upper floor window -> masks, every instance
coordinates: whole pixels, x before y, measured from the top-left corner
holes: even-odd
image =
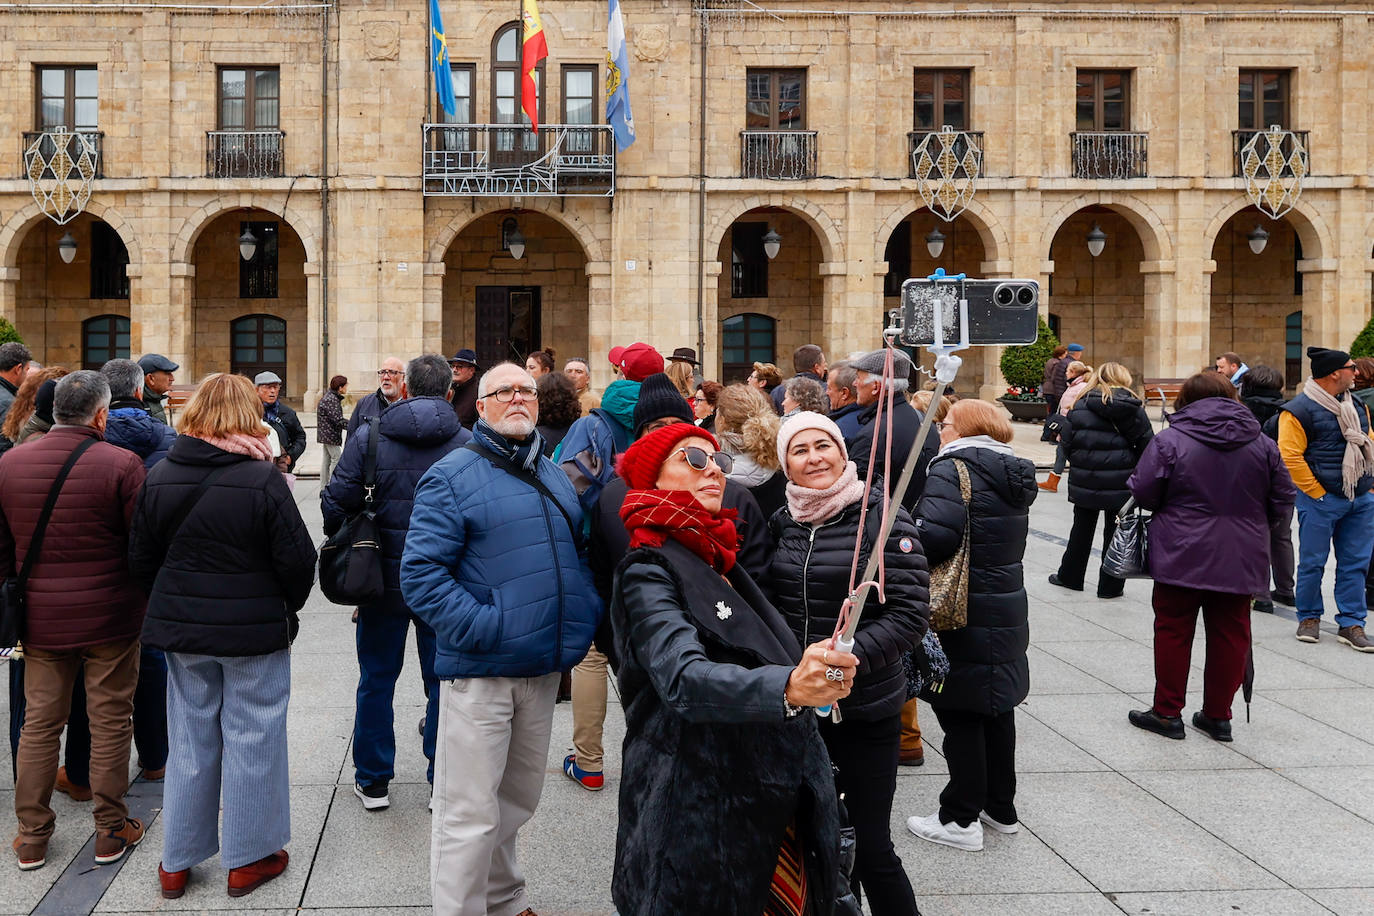
[[[597,112],[597,93],[596,89],[597,67],[593,65],[565,65],[562,69],[562,119],[565,124],[589,125],[598,123]]]
[[[914,74],[913,113],[913,130],[935,131],[947,125],[959,130],[968,130],[970,125],[970,71],[965,69],[915,69]]]
[[[280,81],[278,68],[237,68],[225,67],[219,69],[219,130],[259,131],[278,130],[280,126]]]
[[[1130,72],[1115,70],[1079,70],[1077,74],[1076,93],[1076,130],[1081,132],[1126,131],[1130,129],[1129,106]]]
[[[92,66],[43,66],[37,68],[36,129],[42,131],[63,127],[70,131],[95,131],[97,127],[98,89],[97,69]]]
[[[750,68],[747,72],[746,130],[781,131],[804,130],[806,126],[806,70],[790,69],[783,70]]]
[[[442,123],[465,124],[475,123],[473,100],[473,92],[475,80],[475,66],[471,63],[454,63],[450,64],[455,105],[455,114],[449,115],[436,101],[436,109]]]
[[[498,30],[492,47],[492,122],[499,124],[529,124],[529,119],[521,109],[522,53],[520,44],[521,24],[515,21]],[[545,61],[541,60],[532,75],[537,90],[537,106],[540,123],[545,123]]]
[[[278,298],[278,223],[274,221],[242,221],[240,227],[240,237],[245,230],[251,231],[256,240],[256,247],[253,258],[246,260],[239,258],[239,298]]]
[[[1241,70],[1239,74],[1238,99],[1238,128],[1242,130],[1262,130],[1272,125],[1277,125],[1286,129],[1289,127],[1289,104],[1290,72],[1286,70]]]

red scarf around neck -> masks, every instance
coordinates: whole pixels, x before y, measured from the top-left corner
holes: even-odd
[[[738,512],[728,507],[713,516],[688,492],[675,490],[628,490],[619,513],[631,537],[630,549],[642,546],[661,547],[670,537],[688,548],[721,575],[728,573],[735,563],[740,539],[734,522]]]

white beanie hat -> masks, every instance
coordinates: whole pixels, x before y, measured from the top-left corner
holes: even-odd
[[[847,449],[842,433],[834,422],[822,414],[810,411],[801,411],[784,420],[779,430],[777,438],[777,448],[780,464],[786,477],[787,453],[792,439],[801,432],[812,430],[819,430],[828,434],[837,444],[845,462],[849,460]]]

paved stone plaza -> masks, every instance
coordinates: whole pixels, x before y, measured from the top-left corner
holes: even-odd
[[[1107,602],[1053,588],[1044,579],[1056,566],[1071,513],[1063,491],[1035,503],[1026,565],[1032,624],[1032,692],[1019,714],[1019,835],[987,834],[985,851],[970,854],[918,841],[904,829],[907,815],[932,812],[946,773],[934,714],[922,710],[928,742],[925,767],[900,771],[893,833],[925,914],[1271,914],[1374,913],[1374,895],[1365,858],[1374,846],[1374,739],[1366,722],[1374,695],[1374,660],[1337,645],[1329,619],[1319,646],[1295,642],[1292,614],[1254,617],[1257,686],[1250,724],[1238,700],[1234,745],[1219,745],[1190,727],[1186,741],[1169,741],[1130,727],[1126,710],[1148,705],[1153,683],[1148,582],[1129,582],[1125,599]],[[352,794],[349,749],[356,668],[348,609],[329,605],[318,593],[306,609],[293,660],[294,689],[290,714],[293,823],[292,862],[284,876],[241,901],[230,900],[217,861],[198,867],[183,899],[161,900],[156,876],[162,833],[159,820],[102,894],[91,858],[89,806],[56,795],[59,822],[46,868],[23,875],[9,863],[0,868],[0,913],[163,912],[420,914],[428,912],[428,791],[415,723],[423,712],[418,670],[412,660],[397,695],[398,770],[389,811],[366,814]],[[591,795],[560,776],[559,764],[571,745],[571,708],[558,706],[542,805],[520,841],[533,904],[543,916],[608,915],[622,721],[614,701],[606,730],[608,791]],[[10,765],[6,753],[0,766],[0,828],[7,843],[14,831]],[[320,526],[316,481],[302,480],[296,496],[313,528]],[[136,783],[134,805],[156,805],[158,788]],[[1193,680],[1200,687],[1202,643],[1198,642]],[[1043,459],[1044,446],[1017,443],[1024,452]]]

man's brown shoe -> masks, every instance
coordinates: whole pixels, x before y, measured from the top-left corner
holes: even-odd
[[[228,876],[228,894],[232,897],[241,897],[251,893],[264,884],[280,875],[288,865],[290,855],[283,849],[256,862],[230,870]]]
[[[1369,653],[1374,652],[1374,644],[1367,637],[1363,626],[1357,625],[1354,626],[1339,628],[1336,641],[1360,652]]]
[[[48,846],[47,842],[35,843],[23,843],[20,837],[16,837],[11,845],[17,857],[18,867],[21,871],[34,870],[43,867],[46,863],[46,857]]]
[[[904,750],[899,752],[899,758],[898,762],[900,766],[918,767],[924,765],[924,755],[923,748],[919,750],[909,751]]]
[[[67,795],[76,801],[83,802],[92,800],[93,794],[92,789],[88,786],[79,786],[69,781],[65,766],[59,768],[55,782],[54,789]]]
[[[526,908],[516,916],[537,916],[537,913],[530,908]]]
[[[165,778],[166,768],[165,767],[154,769],[144,769],[142,775],[145,781],[159,781]]]
[[[189,878],[190,868],[168,873],[159,862],[158,873],[161,890],[161,896],[165,899],[177,899],[183,895]]]
[[[1320,631],[1319,620],[1316,618],[1307,618],[1299,621],[1296,636],[1296,640],[1308,643],[1315,643],[1319,642],[1320,636]]]
[[[143,838],[145,830],[141,822],[133,818],[126,818],[125,823],[118,829],[97,834],[95,846],[95,862],[99,865],[107,865],[118,861]]]

